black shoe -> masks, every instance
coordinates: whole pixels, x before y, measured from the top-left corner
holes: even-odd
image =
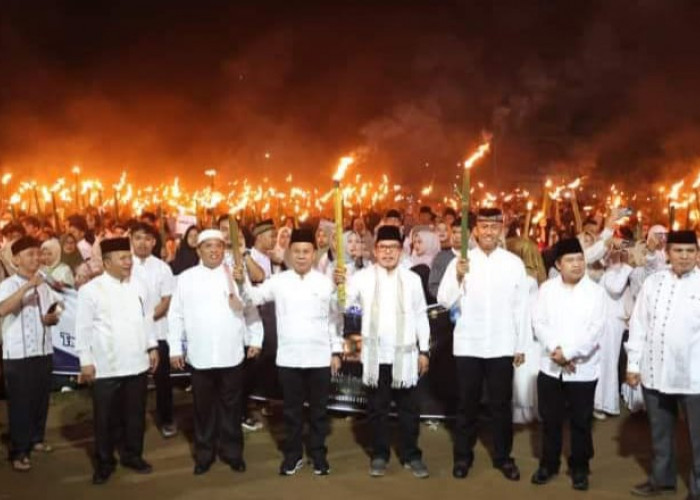
[[[655,485],[648,481],[647,482],[637,485],[629,492],[634,496],[645,497],[651,497],[663,495],[672,495],[676,493],[676,488],[673,486],[660,487]]]
[[[109,479],[114,469],[112,468],[101,468],[94,471],[92,478],[92,485],[101,485],[106,483]]]
[[[549,482],[558,473],[554,472],[550,472],[547,468],[543,467],[539,467],[531,477],[531,483],[537,485],[543,485]]]
[[[572,486],[574,490],[582,491],[586,491],[589,489],[589,485],[588,474],[584,472],[573,472],[572,475]]]
[[[453,469],[452,473],[453,477],[458,479],[462,479],[466,478],[469,472],[470,468],[470,464],[463,462],[457,462],[453,464]]]
[[[499,471],[500,470],[505,478],[512,481],[520,481],[520,472],[516,464],[512,461],[508,461],[496,467]]]
[[[125,460],[121,462],[121,465],[126,468],[130,469],[140,474],[150,474],[153,469],[151,465],[142,458],[137,458],[135,459]]]
[[[242,459],[239,459],[228,462],[228,464],[233,471],[237,472],[242,473],[246,471],[246,464],[244,460]]]
[[[289,476],[295,475],[297,471],[303,467],[303,460],[300,458],[295,460],[293,459],[285,459],[282,463],[280,467],[280,475]]]
[[[204,464],[198,463],[196,463],[194,469],[194,475],[202,475],[208,472],[211,466],[211,463]]]
[[[313,461],[313,474],[319,476],[324,476],[329,475],[331,471],[330,466],[326,458],[321,458]]]

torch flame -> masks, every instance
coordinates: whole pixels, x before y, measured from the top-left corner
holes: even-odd
[[[566,186],[570,189],[576,189],[580,186],[581,182],[581,178],[578,178]]]
[[[676,200],[678,197],[680,189],[682,188],[684,184],[684,180],[682,180],[673,185],[668,195],[668,198],[672,200]]]
[[[699,172],[698,176],[695,181],[692,187],[694,188],[692,189],[696,189],[700,187],[700,174]]]
[[[490,147],[490,142],[486,142],[481,144],[477,149],[468,159],[464,161],[464,169],[471,169],[474,164],[480,159],[489,151]]]
[[[2,185],[7,185],[11,179],[12,178],[12,174],[11,173],[7,173],[2,176]]]
[[[533,207],[534,206],[532,201],[528,201],[527,205],[527,209],[528,211],[532,211]]]
[[[347,169],[354,161],[354,158],[350,157],[351,156],[347,156],[341,158],[339,163],[337,172],[333,177],[334,182],[340,182],[344,176]]]

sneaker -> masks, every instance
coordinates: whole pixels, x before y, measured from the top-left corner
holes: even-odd
[[[170,424],[163,424],[160,430],[162,436],[167,439],[176,436],[178,433],[178,429],[176,425],[177,424],[172,423]]]
[[[289,460],[285,459],[282,463],[280,467],[280,475],[289,476],[295,475],[297,471],[299,471],[303,466],[303,460],[299,459],[295,461],[293,460]]]
[[[645,497],[651,497],[663,495],[674,495],[676,492],[676,488],[673,486],[660,487],[655,485],[648,481],[647,482],[637,485],[629,492],[634,496]]]
[[[411,470],[415,478],[425,478],[429,477],[429,472],[427,467],[421,459],[415,459],[408,462],[404,463],[404,468]]]
[[[323,459],[314,460],[313,473],[314,475],[321,476],[329,475],[331,471],[330,466],[326,458],[321,458]]]
[[[382,477],[386,474],[387,462],[384,458],[375,458],[371,460],[370,467],[370,471],[369,473],[371,477]]]
[[[241,424],[242,428],[250,432],[254,432],[263,429],[263,423],[253,417],[247,417]]]
[[[605,412],[596,410],[596,411],[593,412],[593,417],[598,420],[603,421],[607,419],[608,418],[606,413]]]

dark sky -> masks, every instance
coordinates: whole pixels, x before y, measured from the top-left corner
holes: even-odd
[[[138,180],[153,181],[179,175],[186,180],[201,180],[205,168],[216,168],[228,178],[270,172],[329,176],[338,157],[353,150],[362,153],[363,171],[386,171],[401,182],[446,181],[459,172],[455,164],[476,146],[483,130],[495,133],[496,156],[480,167],[483,175],[506,179],[517,171],[592,170],[599,176],[645,179],[689,171],[700,152],[700,2],[665,0],[364,1],[270,2],[264,1],[58,1],[4,0],[0,20],[0,169],[55,174],[77,162],[91,172],[117,174],[124,167]]]

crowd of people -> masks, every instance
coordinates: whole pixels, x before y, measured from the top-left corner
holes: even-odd
[[[243,428],[258,429],[261,423],[246,412],[251,387],[263,369],[275,370],[282,391],[285,440],[279,474],[293,475],[304,465],[304,403],[309,405],[306,453],[315,475],[330,474],[326,443],[330,425],[326,409],[332,379],[346,359],[348,334],[360,335],[362,377],[372,438],[370,476],[385,476],[390,459],[389,411],[394,402],[400,431],[399,462],[419,479],[430,475],[418,444],[420,419],[416,386],[431,367],[431,313],[447,319],[439,324],[452,335],[457,393],[452,476],[463,480],[473,465],[479,413],[488,408],[492,463],[508,480],[519,481],[521,472],[512,455],[513,423],[540,422],[542,440],[539,466],[530,480],[542,486],[561,471],[563,421],[569,420],[571,445],[568,465],[574,490],[587,490],[594,449],[592,422],[621,415],[621,404],[648,413],[653,449],[652,470],[647,480],[631,489],[635,496],[654,496],[676,490],[675,430],[680,408],[687,428],[692,455],[688,498],[700,499],[700,279],[697,235],[692,231],[669,231],[660,224],[636,232],[616,209],[584,221],[580,234],[562,230],[543,244],[521,234],[521,219],[494,207],[470,213],[466,236],[459,216],[449,208],[439,215],[423,206],[415,220],[396,209],[353,219],[338,239],[334,222],[323,220],[299,228],[291,217],[283,221],[264,220],[235,229],[224,215],[208,228],[193,226],[175,237],[165,223],[149,212],[122,224],[93,212],[68,217],[63,235],[31,215],[3,226],[0,256],[3,371],[10,425],[10,461],[15,471],[30,471],[32,454],[52,451],[44,437],[51,384],[51,328],[59,322],[63,292],[69,288],[78,292],[74,343],[80,360],[80,381],[92,389],[95,435],[93,484],[107,483],[117,464],[114,451],[119,448],[121,465],[141,473],[152,472],[143,452],[148,375],[155,381],[158,424],[165,439],[178,433],[173,407],[171,369],[190,372],[194,411],[194,475],[205,474],[217,457],[237,472],[245,472]],[[359,331],[349,332],[344,316],[350,307],[362,314]]]

